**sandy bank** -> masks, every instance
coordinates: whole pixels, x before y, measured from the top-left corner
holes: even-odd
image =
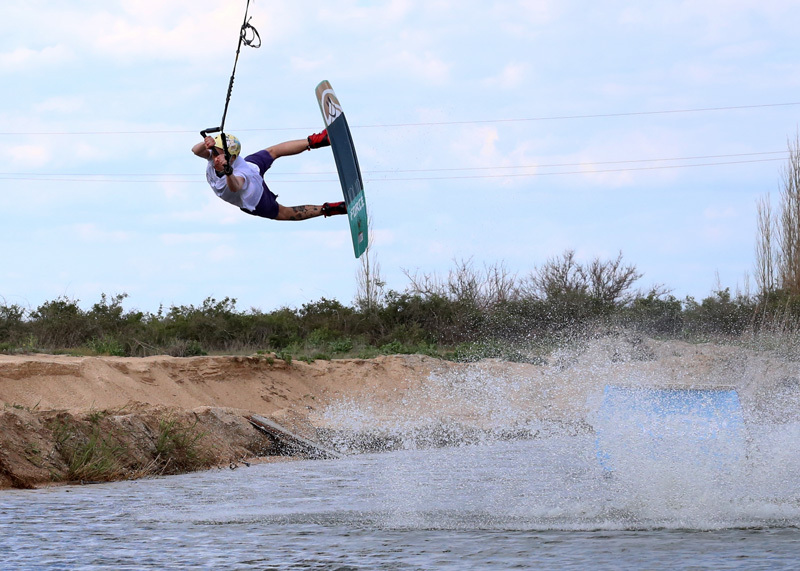
[[[329,438],[329,442],[354,450],[354,437],[369,435],[395,441],[416,437],[416,444],[428,440],[467,439],[491,432],[531,437],[558,426],[574,430],[590,430],[591,414],[607,384],[696,387],[735,386],[747,414],[785,417],[797,414],[800,385],[797,363],[772,352],[759,352],[723,345],[702,345],[613,337],[557,349],[540,364],[488,361],[472,364],[451,363],[421,356],[394,356],[365,360],[344,360],[288,363],[263,357],[127,358],[36,355],[0,356],[0,487],[27,487],[76,478],[75,452],[87,453],[85,442],[117,451],[122,459],[111,471],[116,478],[240,463],[242,459],[277,454],[276,442],[254,429],[244,417],[253,413],[275,420],[307,436]],[[780,412],[775,412],[776,399],[783,403]]]
[[[284,363],[280,360],[263,357],[212,357],[176,358],[164,356],[145,358],[79,357],[44,355],[0,356],[0,481],[0,487],[29,487],[56,481],[73,480],[84,473],[75,469],[76,442],[82,442],[77,455],[103,452],[104,447],[121,458],[120,464],[106,471],[113,478],[175,472],[216,465],[235,465],[244,459],[280,453],[276,441],[254,429],[245,417],[255,413],[275,420],[301,434],[314,436],[314,427],[309,421],[317,411],[343,398],[388,398],[389,393],[405,390],[411,382],[428,376],[434,361],[420,356],[387,357],[375,359]],[[190,451],[195,458],[174,458],[166,465],[164,445],[165,438],[188,439],[200,434]],[[101,470],[84,470],[89,481],[98,476]],[[86,450],[85,442],[94,439],[94,450]],[[71,453],[63,453],[72,444]]]

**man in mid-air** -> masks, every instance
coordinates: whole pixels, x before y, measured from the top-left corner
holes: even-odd
[[[322,205],[308,205],[285,207],[277,202],[277,195],[271,192],[264,180],[264,174],[279,157],[295,155],[307,150],[329,146],[330,142],[326,130],[306,138],[283,142],[242,158],[240,157],[241,143],[236,137],[230,134],[225,134],[230,161],[225,156],[221,134],[214,138],[208,136],[201,142],[192,147],[192,152],[199,157],[207,160],[206,174],[208,183],[218,197],[238,207],[248,214],[276,220],[304,220],[321,216],[331,216],[348,213],[344,202],[327,202]]]

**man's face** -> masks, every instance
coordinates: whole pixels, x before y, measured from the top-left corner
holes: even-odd
[[[212,148],[214,169],[221,172],[226,164],[224,150],[217,147]]]

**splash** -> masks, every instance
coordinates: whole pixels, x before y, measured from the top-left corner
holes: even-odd
[[[425,379],[386,399],[349,399],[333,403],[318,420],[330,445],[351,452],[394,450],[391,467],[378,482],[391,525],[418,527],[457,526],[466,521],[488,527],[552,529],[718,529],[736,527],[800,526],[800,383],[796,379],[797,364],[774,352],[719,345],[705,345],[647,340],[634,343],[615,337],[558,348],[542,365],[489,361],[473,364],[445,363]],[[711,424],[695,409],[666,406],[657,415],[643,397],[666,387],[707,397],[724,384],[741,406],[717,407],[723,412]],[[604,389],[609,386],[634,387],[640,399],[615,417],[602,414]],[[613,454],[613,471],[597,456],[599,437]],[[642,437],[645,416],[648,423],[646,439]]]

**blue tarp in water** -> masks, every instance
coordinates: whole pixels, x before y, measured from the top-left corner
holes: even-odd
[[[605,386],[603,400],[594,420],[596,435],[597,457],[603,468],[609,471],[620,469],[624,464],[640,462],[685,463],[702,464],[718,470],[729,470],[740,462],[745,452],[745,425],[737,392],[731,388],[695,389],[667,389]]]

